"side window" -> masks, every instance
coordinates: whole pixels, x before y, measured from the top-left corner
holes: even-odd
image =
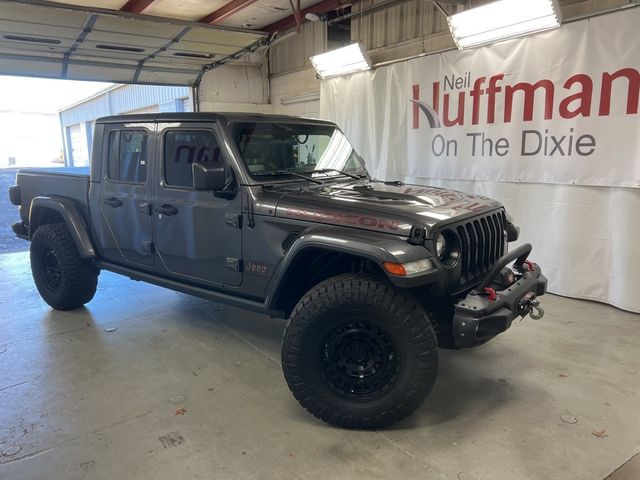
[[[166,132],[164,140],[164,174],[167,185],[181,187],[193,188],[193,179],[192,166],[194,162],[199,163],[222,162],[221,152],[213,132],[206,130],[173,130]]]
[[[110,133],[109,139],[108,174],[110,180],[138,183],[142,183],[146,182],[147,166],[146,158],[147,132],[140,130],[117,130]]]

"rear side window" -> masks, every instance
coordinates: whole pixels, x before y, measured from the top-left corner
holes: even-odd
[[[191,188],[193,183],[192,163],[207,163],[222,162],[221,152],[213,132],[206,130],[173,130],[166,132],[164,142],[164,172],[166,185]]]
[[[147,133],[143,130],[118,130],[110,132],[109,141],[109,152],[108,175],[110,180],[137,183],[142,183],[146,182],[147,168],[146,154],[147,148]]]

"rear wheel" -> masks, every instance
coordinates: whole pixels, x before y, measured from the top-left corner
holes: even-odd
[[[89,302],[95,294],[99,270],[91,265],[88,261],[81,258],[74,241],[66,225],[62,223],[44,225],[38,228],[33,235],[31,241],[30,254],[32,273],[37,288],[42,298],[53,308],[59,310],[68,310],[80,307]]]
[[[437,374],[437,344],[436,337],[427,314],[410,293],[397,290],[384,279],[368,275],[355,275],[345,274],[327,280],[314,287],[303,297],[293,311],[284,335],[282,358],[284,374],[292,393],[307,410],[317,417],[333,425],[351,428],[378,428],[390,425],[408,416],[422,403],[433,387]]]

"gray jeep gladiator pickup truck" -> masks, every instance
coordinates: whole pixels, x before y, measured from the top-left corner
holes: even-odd
[[[438,348],[476,347],[507,329],[516,317],[541,317],[537,297],[546,293],[546,280],[538,266],[527,259],[532,247],[526,243],[507,253],[507,244],[520,234],[501,204],[491,199],[438,188],[371,179],[354,148],[333,122],[272,115],[196,113],[131,115],[100,118],[95,125],[91,169],[21,170],[10,192],[10,202],[19,206],[20,220],[12,226],[18,236],[31,241],[30,254],[33,277],[43,299],[56,310],[79,308],[93,298],[101,269],[219,302],[288,320],[282,344],[282,367],[290,390],[306,410],[332,425],[354,428],[385,427],[410,415],[430,393],[437,375]]]

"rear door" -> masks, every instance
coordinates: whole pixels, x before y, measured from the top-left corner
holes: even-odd
[[[129,263],[146,266],[152,266],[154,262],[152,238],[152,219],[151,215],[152,179],[149,161],[153,154],[151,137],[153,126],[146,124],[107,124],[104,131],[102,154],[102,177],[99,192],[99,203],[100,219],[94,223],[101,246],[102,254],[106,259],[120,263]]]
[[[154,199],[154,234],[158,261],[155,270],[177,278],[205,285],[223,285],[237,286],[242,282],[241,239],[241,197],[236,180],[227,160],[217,127],[211,124],[187,123],[180,126],[173,124],[159,124],[157,137],[158,153],[158,174]],[[225,195],[216,195],[211,191],[196,191],[193,187],[192,166],[194,162],[222,164],[227,171],[227,185]]]

